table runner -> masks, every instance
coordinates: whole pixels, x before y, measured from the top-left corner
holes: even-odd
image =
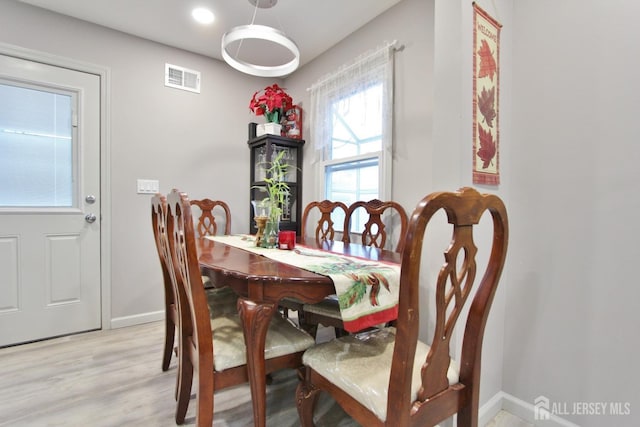
[[[310,248],[299,243],[293,251],[255,247],[254,236],[249,235],[206,236],[208,239],[226,244],[319,274],[330,277],[334,283],[345,330],[354,332],[396,319],[398,307],[400,268],[398,264],[387,263],[362,259]]]

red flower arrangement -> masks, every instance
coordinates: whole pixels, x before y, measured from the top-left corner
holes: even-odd
[[[259,96],[258,95],[261,91],[255,92],[250,102],[249,107],[252,112],[258,116],[264,115],[268,122],[279,123],[281,118],[287,110],[293,106],[292,98],[280,87],[276,83],[263,89],[263,94]]]

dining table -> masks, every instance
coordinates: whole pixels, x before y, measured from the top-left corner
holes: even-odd
[[[322,301],[327,296],[336,294],[336,288],[331,276],[318,273],[247,250],[224,241],[202,237],[197,240],[200,266],[204,274],[210,277],[214,286],[229,286],[240,296],[238,306],[246,342],[247,360],[247,367],[253,407],[254,425],[258,427],[264,427],[266,423],[266,383],[264,349],[267,331],[271,318],[278,309],[278,302],[285,297],[292,297],[306,303],[314,303]],[[308,249],[325,253],[400,266],[400,253],[352,243],[345,243],[338,241],[323,241],[317,244],[313,238],[314,243],[295,246],[297,251]],[[268,249],[273,252],[281,249]]]

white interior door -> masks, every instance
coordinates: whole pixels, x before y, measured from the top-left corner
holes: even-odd
[[[100,76],[0,55],[0,346],[8,345],[101,328],[100,218]]]

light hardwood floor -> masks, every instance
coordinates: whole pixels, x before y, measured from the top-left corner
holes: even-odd
[[[174,393],[176,369],[175,357],[168,372],[160,371],[163,333],[163,322],[155,322],[126,328],[93,332],[0,349],[0,426],[151,426],[166,427],[174,426]],[[267,425],[281,427],[299,426],[294,398],[297,379],[293,371],[282,371],[276,375],[267,392]],[[249,388],[246,384],[216,393],[214,427],[230,426],[237,427],[252,426],[252,416]],[[319,427],[345,427],[358,426],[333,401],[323,396],[317,412]],[[501,413],[490,423],[490,427],[524,427],[530,425],[506,413]],[[195,401],[192,400],[185,425],[194,425]]]

